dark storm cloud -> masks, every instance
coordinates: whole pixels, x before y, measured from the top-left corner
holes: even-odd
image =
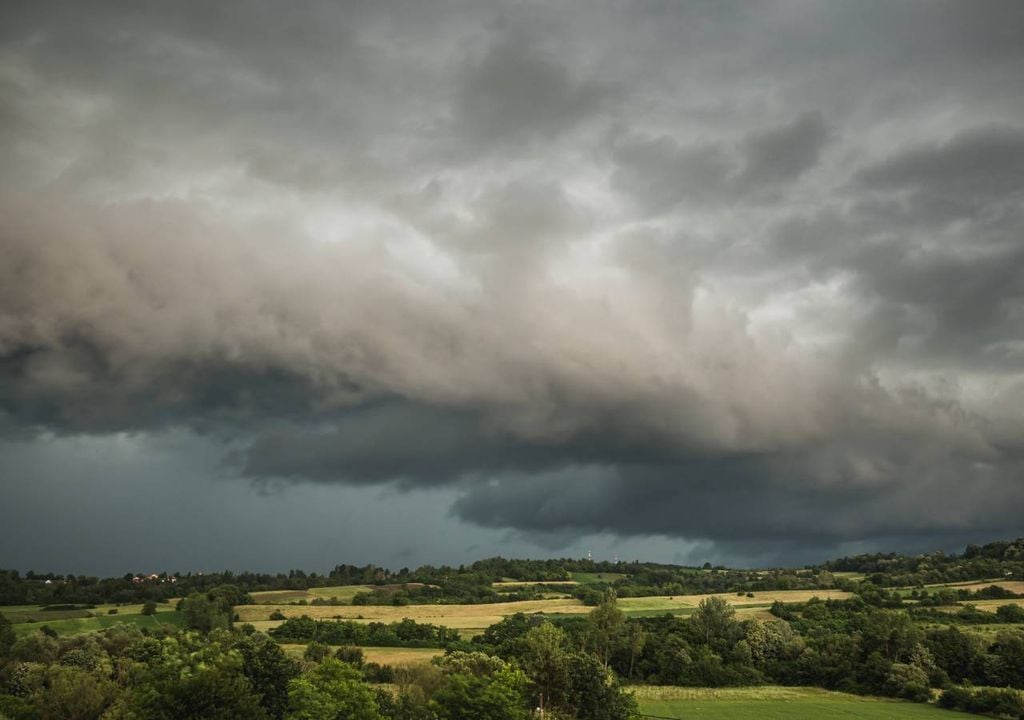
[[[712,141],[683,146],[670,137],[625,136],[614,139],[612,157],[616,167],[613,185],[649,213],[668,210],[680,203],[733,202],[762,195],[778,196],[795,180],[818,164],[819,156],[828,139],[829,129],[819,112],[806,112],[785,125],[749,133],[746,137],[731,143]]]
[[[699,202],[714,201],[726,196],[730,189],[730,178],[736,167],[729,153],[717,144],[711,143],[682,147],[671,138],[664,136],[650,138],[633,136],[619,139],[614,146],[613,156],[617,167],[614,177],[615,186],[649,212],[667,210],[681,202]]]
[[[574,77],[554,53],[533,43],[529,35],[514,31],[500,35],[481,56],[472,55],[464,59],[456,93],[456,132],[478,141],[482,145],[522,151],[538,140],[550,143],[582,121],[592,117],[609,90],[593,80]]]
[[[888,191],[904,189],[945,194],[952,200],[973,200],[993,201],[1009,193],[1021,193],[1020,179],[1024,171],[1024,130],[1011,127],[984,127],[967,129],[941,144],[911,147],[859,172],[859,180],[864,186]]]
[[[776,185],[794,180],[817,164],[822,149],[828,138],[829,129],[819,112],[808,112],[781,127],[753,133],[744,141],[746,163],[738,182],[741,187]]]
[[[1009,531],[1021,509],[1024,368],[1024,129],[1022,11],[1018,3],[957,4],[693,3],[536,6],[355,3],[277,6],[5,4],[0,29],[0,244],[0,433],[34,440],[40,454],[60,436],[193,430],[227,442],[228,466],[266,487],[277,479],[448,492],[459,519],[557,541],[578,532],[701,539],[748,558],[759,542],[796,557],[795,545],[913,537],[935,541]]]

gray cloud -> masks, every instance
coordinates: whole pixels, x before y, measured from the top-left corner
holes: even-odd
[[[800,542],[838,548],[884,540],[910,547],[1010,530],[1020,510],[1024,305],[1021,182],[1024,175],[1022,14],[1014,2],[964,12],[959,4],[725,3],[543,8],[310,3],[288,10],[256,2],[244,12],[207,7],[7,4],[0,25],[0,251],[0,433],[40,452],[71,437],[193,431],[218,440],[229,468],[265,488],[282,480],[367,494],[372,486],[438,492],[464,522],[534,536],[551,547],[578,533],[687,539],[710,553],[803,558]]]
[[[863,187],[887,198],[896,215],[908,220],[927,223],[938,229],[957,222],[971,221],[978,225],[971,230],[982,237],[1002,228],[1009,230],[1019,223],[1024,195],[1020,180],[1024,173],[1024,128],[1007,126],[982,126],[964,130],[944,142],[916,146],[882,159],[859,172],[856,179]]]
[[[455,101],[455,131],[480,143],[484,152],[491,148],[521,152],[537,140],[548,144],[593,115],[610,91],[598,82],[575,77],[556,54],[537,44],[530,35],[519,29],[503,32],[483,53],[472,54],[464,59],[458,78]]]
[[[746,162],[738,182],[741,187],[775,186],[794,180],[816,165],[821,151],[829,137],[829,129],[820,113],[808,111],[784,126],[750,134],[744,141]]]

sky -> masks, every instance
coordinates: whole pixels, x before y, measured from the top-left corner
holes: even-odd
[[[0,25],[0,567],[109,575],[141,571],[328,569],[339,563],[416,567],[491,557],[572,557],[756,566],[797,565],[865,551],[930,552],[1024,533],[1024,3],[1004,1],[409,2],[3,2]]]

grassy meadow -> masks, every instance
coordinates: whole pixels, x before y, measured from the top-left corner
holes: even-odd
[[[696,688],[641,686],[633,688],[642,713],[653,717],[678,719],[699,718],[730,720],[748,718],[752,720],[819,720],[823,718],[845,718],[869,720],[898,720],[922,718],[932,718],[936,720],[978,717],[928,705],[832,692],[813,688],[795,688],[768,686],[748,688]]]
[[[335,600],[343,604],[351,604],[354,596],[358,593],[372,591],[372,587],[364,585],[351,585],[349,586],[332,586],[299,590],[260,591],[250,593],[256,604],[288,604],[304,600],[310,602],[315,599],[328,600]]]
[[[43,611],[37,606],[17,606],[17,609],[5,607],[0,609],[7,618],[12,622],[15,635],[19,637],[30,634],[44,627],[48,627],[59,635],[69,635],[100,630],[120,624],[132,624],[142,628],[158,629],[163,626],[182,627],[184,620],[182,614],[172,609],[172,605],[160,605],[155,615],[141,615],[141,605],[124,606],[102,605],[94,609],[59,611]],[[108,610],[115,607],[119,611],[115,614],[109,614]]]

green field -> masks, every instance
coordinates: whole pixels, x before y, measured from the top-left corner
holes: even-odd
[[[150,616],[122,613],[114,615],[103,614],[92,617],[83,617],[16,623],[13,627],[15,634],[20,637],[35,632],[46,626],[53,630],[59,635],[68,635],[99,630],[119,624],[132,624],[142,628],[156,629],[163,626],[181,627],[184,621],[182,613],[171,610],[164,610]]]
[[[304,590],[259,591],[250,593],[256,604],[287,604],[303,600],[310,602],[315,598],[328,600],[333,598],[343,604],[351,604],[353,598],[357,593],[371,591],[373,587],[364,585],[350,585],[346,586],[334,586],[315,588]]]
[[[843,694],[810,688],[765,687],[717,689],[643,686],[634,689],[642,714],[663,718],[687,718],[773,720],[819,720],[823,718],[862,718],[866,720],[896,720],[926,718],[953,720],[957,718],[971,718],[977,716],[941,709],[936,706]]]

